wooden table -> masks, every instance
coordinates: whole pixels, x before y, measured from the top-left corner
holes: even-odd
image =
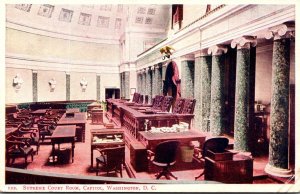
[[[5,129],[5,133],[6,137],[10,136],[11,134],[18,130],[18,127],[6,127]]]
[[[123,146],[125,145],[124,138],[124,131],[121,129],[112,129],[101,128],[97,129],[91,129],[91,168],[93,168],[93,159],[94,161],[93,151],[98,148],[105,148],[119,146]],[[121,141],[117,141],[111,140],[113,141],[105,141],[105,140],[108,136],[112,136],[115,135],[120,135],[121,137]],[[96,142],[93,138],[97,136],[99,138],[103,139],[103,141]]]
[[[79,127],[80,128],[76,128],[76,133],[77,141],[80,141],[85,142],[85,132],[86,114],[85,112],[82,112],[78,113],[74,113],[74,117],[67,117],[66,114],[68,113],[65,113],[57,123],[57,125],[75,125]]]
[[[80,111],[80,109],[78,108],[69,108],[71,109],[67,109],[66,112],[67,113],[79,113]]]
[[[63,126],[57,126],[53,133],[51,137],[52,151],[52,155],[54,159],[55,151],[55,144],[58,144],[58,149],[60,149],[60,144],[65,143],[70,143],[72,144],[71,148],[72,158],[72,164],[74,160],[75,136],[76,134],[76,125],[65,125]]]
[[[198,141],[200,146],[204,144],[205,140],[207,134],[194,130],[189,130],[189,131],[170,133],[152,133],[148,131],[143,131],[138,133],[140,134],[139,138],[141,142],[147,149],[154,150],[154,149],[158,143],[169,140],[178,140],[182,146],[183,145],[189,144],[190,141]]]
[[[41,116],[45,115],[45,113],[49,110],[47,109],[40,109],[36,110],[30,113],[31,114],[35,116]]]

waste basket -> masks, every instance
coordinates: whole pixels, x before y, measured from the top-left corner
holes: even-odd
[[[180,147],[181,151],[181,158],[183,162],[191,162],[193,161],[194,147],[188,146],[182,146]]]

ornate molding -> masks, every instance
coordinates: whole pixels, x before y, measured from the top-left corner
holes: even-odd
[[[293,23],[285,23],[283,24],[282,24],[272,27],[268,29],[265,35],[265,38],[268,39],[274,38],[274,40],[276,40],[284,38],[290,38],[295,37],[295,24]]]
[[[211,55],[211,54],[214,55],[221,55],[227,53],[228,49],[226,45],[215,45],[213,46],[208,48],[208,54]]]
[[[238,38],[234,39],[231,43],[231,47],[233,48],[237,47],[237,49],[240,49],[245,48],[250,49],[251,46],[254,47],[257,45],[257,41],[256,37],[252,36],[245,36]]]

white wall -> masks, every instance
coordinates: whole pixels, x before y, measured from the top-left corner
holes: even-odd
[[[96,80],[96,73],[83,73],[71,72],[70,75],[70,100],[96,100],[97,95]],[[80,82],[84,76],[88,84],[86,89],[84,93],[80,85]]]
[[[37,74],[37,83],[38,97],[38,101],[64,101],[66,98],[66,77],[65,72],[53,71],[38,71]],[[56,84],[55,89],[51,92],[49,82],[53,77],[56,81]]]
[[[5,93],[6,99],[6,103],[15,103],[28,102],[32,102],[33,97],[32,88],[32,70],[21,69],[7,68],[6,69],[6,75],[5,73],[6,79],[6,88]],[[23,83],[20,88],[17,93],[15,89],[13,86],[13,79],[18,73],[23,80]]]

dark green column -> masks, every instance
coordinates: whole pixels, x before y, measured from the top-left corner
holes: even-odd
[[[125,72],[124,73],[124,94],[126,99],[130,99],[130,73],[131,72],[127,71]]]
[[[224,104],[224,75],[225,71],[224,58],[223,52],[227,51],[228,50],[222,47],[214,47],[210,49],[209,48],[209,53],[212,53],[212,67],[211,88],[211,102],[210,123],[210,130],[213,136],[219,136],[223,134],[224,130],[224,122],[223,118]]]
[[[32,71],[32,82],[33,86],[32,84],[33,88],[33,102],[37,102],[38,100],[38,96],[37,81],[38,83],[37,76],[37,71]]]
[[[249,77],[250,67],[250,47],[248,48],[238,48],[237,53],[237,60],[236,79],[236,83],[235,106],[234,130],[234,149],[236,150],[248,152],[250,151],[250,141],[249,116],[250,115],[249,110],[249,87],[250,81]]]
[[[66,73],[66,100],[69,101],[70,101],[70,74],[68,73]]]
[[[146,80],[145,84],[146,88],[145,86],[146,90],[145,95],[148,95],[150,98],[152,94],[152,88],[151,84],[152,80],[151,69],[150,67],[146,69]]]
[[[266,167],[266,172],[272,174],[276,176],[280,176],[285,177],[291,176],[291,170],[289,170],[288,159],[289,152],[288,145],[289,113],[289,82],[290,60],[290,39],[285,38],[274,40],[273,46],[272,79],[272,91],[271,102],[270,125],[270,133],[269,156],[269,161]]]
[[[156,95],[162,95],[163,91],[162,93],[162,64],[157,64],[159,65],[155,66],[156,78]]]
[[[147,71],[148,70],[144,69],[143,76],[143,95],[146,95],[147,93]]]
[[[197,57],[195,60],[195,70],[194,77],[195,75],[194,84],[194,98],[196,99],[195,114],[195,128],[197,128],[201,130],[202,131],[206,132],[210,131],[209,127],[211,99],[211,71],[212,57],[210,56],[205,55],[203,56]]]
[[[97,100],[100,100],[100,93],[101,95],[100,90],[100,83],[101,85],[100,80],[100,75],[97,75],[96,78],[96,86],[97,96]]]
[[[123,92],[124,92],[123,85],[123,73],[120,73],[120,88],[121,98],[124,97]]]
[[[181,62],[181,94],[183,98],[193,98],[194,96],[194,61],[186,60]]]
[[[152,66],[151,69],[151,76],[152,74],[151,78],[152,76],[151,83],[151,92],[152,90],[151,95],[149,98],[149,99],[155,96],[155,94],[157,89],[157,85],[156,76],[155,66]]]

